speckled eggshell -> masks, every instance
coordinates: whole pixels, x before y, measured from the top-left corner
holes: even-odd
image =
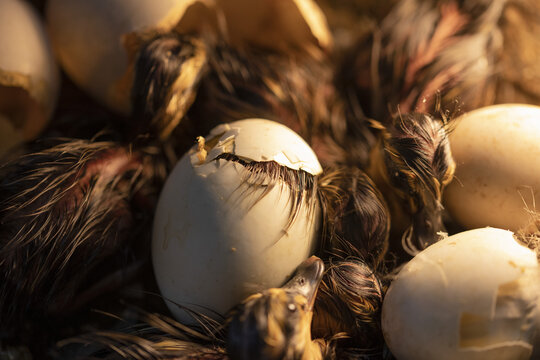
[[[422,251],[403,267],[391,284],[383,302],[382,317],[383,334],[391,351],[398,360],[486,360],[513,360],[530,358],[538,331],[540,283],[540,276],[536,254],[516,241],[512,232],[494,228],[480,228],[459,233],[442,240]]]
[[[206,137],[206,141],[219,140],[208,152],[206,160],[200,164],[196,147],[182,158],[171,173],[162,191],[157,208],[153,230],[152,253],[153,264],[158,285],[172,313],[180,320],[190,322],[190,317],[174,303],[178,303],[211,316],[221,315],[249,295],[267,288],[281,286],[299,264],[313,253],[319,220],[319,205],[316,199],[303,202],[293,223],[287,228],[290,206],[290,186],[281,181],[261,199],[260,191],[242,184],[245,167],[239,163],[223,159],[213,160],[221,153],[231,153],[246,161],[274,161],[295,170],[301,169],[314,175],[321,173],[321,167],[313,151],[296,133],[284,126],[268,120],[249,119],[218,126]]]
[[[465,114],[456,120],[456,126],[450,135],[451,149],[456,162],[456,171],[454,179],[445,190],[444,203],[454,220],[466,228],[490,226],[517,231],[527,226],[532,219],[531,212],[536,210],[540,203],[540,107],[529,105],[507,104],[482,108]]]

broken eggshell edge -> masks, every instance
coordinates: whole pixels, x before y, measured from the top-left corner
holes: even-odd
[[[403,267],[391,284],[383,302],[382,319],[383,334],[392,353],[400,360],[447,359],[479,360],[484,359],[529,359],[533,351],[533,345],[538,337],[539,314],[540,276],[536,254],[516,241],[512,232],[494,228],[480,228],[459,233],[442,240],[422,251]]]

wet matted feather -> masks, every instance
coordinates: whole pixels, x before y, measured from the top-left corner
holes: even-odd
[[[320,286],[318,295],[315,302],[312,331],[314,337],[327,338],[340,334],[340,338],[335,341],[337,356],[343,351],[355,354],[361,358],[382,358],[383,347],[384,341],[380,325],[380,319],[384,289],[378,274],[362,260],[353,258],[331,260],[328,264]]]
[[[444,122],[424,113],[411,113],[409,114],[397,114],[388,124],[372,121],[372,125],[381,132],[379,145],[372,151],[372,162],[367,172],[385,196],[391,215],[392,223],[390,244],[395,249],[400,247],[394,246],[402,239],[403,248],[407,253],[413,254],[438,240],[438,231],[444,231],[441,198],[444,187],[452,180],[455,169],[455,163],[452,157],[447,133],[451,130],[451,122]]]
[[[388,247],[388,240],[390,228],[390,215],[383,196],[368,176],[358,168],[327,168],[319,180],[319,194],[323,215],[322,244],[323,250],[331,256],[356,256],[362,258],[374,267],[378,266],[385,255]]]
[[[80,304],[76,295],[110,272],[128,264],[129,243],[133,243],[139,230],[135,224],[148,224],[164,172],[159,157],[111,142],[61,139],[50,142],[45,141],[35,144],[41,150],[32,152],[4,165],[0,170],[0,277],[0,309],[2,317],[2,326],[24,325],[25,320],[31,321],[32,316],[66,316]]]
[[[348,93],[354,93],[368,116],[382,120],[398,109],[403,113],[412,111],[433,112],[437,107],[437,102],[441,101],[443,110],[454,114],[497,103],[538,103],[540,92],[537,85],[540,74],[535,54],[540,52],[539,34],[540,9],[537,3],[531,0],[461,1],[406,0],[398,2],[384,20],[354,46],[341,68],[340,81]]]

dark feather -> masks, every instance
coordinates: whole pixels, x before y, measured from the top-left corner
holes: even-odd
[[[76,301],[77,294],[105,275],[104,271],[115,271],[114,266],[127,265],[129,248],[124,246],[134,241],[138,229],[135,224],[148,225],[147,211],[153,209],[159,186],[165,174],[158,157],[110,142],[74,140],[58,140],[51,146],[46,142],[37,143],[41,150],[27,154],[0,168],[0,311],[3,327],[24,326],[23,318],[31,321],[32,317],[68,315]]]

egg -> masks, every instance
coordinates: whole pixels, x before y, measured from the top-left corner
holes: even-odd
[[[249,295],[268,288],[281,286],[300,263],[314,253],[320,217],[319,205],[315,192],[315,180],[322,170],[315,154],[300,136],[283,125],[265,119],[247,119],[217,126],[179,161],[167,179],[160,196],[154,220],[152,243],[152,261],[159,288],[174,316],[184,322],[193,321],[183,307],[217,318]]]
[[[532,213],[536,211],[535,204],[540,202],[540,117],[540,107],[530,105],[506,104],[486,107],[467,113],[455,121],[455,127],[450,134],[451,149],[456,163],[455,178],[445,190],[444,203],[453,219],[467,229],[490,226],[516,231],[524,229],[533,219]]]
[[[49,0],[46,11],[47,19],[55,51],[63,68],[76,84],[101,102],[117,112],[127,114],[130,110],[130,91],[133,80],[133,63],[144,36],[150,32],[207,33],[222,36],[238,46],[253,42],[282,50],[284,46],[301,48],[308,44],[328,46],[331,40],[329,31],[321,11],[312,0],[290,0],[277,2],[266,0],[253,1],[239,0],[155,0],[151,1],[139,0],[126,1],[122,0]]]
[[[42,21],[34,8],[26,2],[21,0],[0,0],[0,155],[19,143],[36,138],[47,125],[56,105],[59,84],[58,71],[48,38]]]
[[[383,333],[389,349],[398,360],[412,359],[416,360],[451,359],[469,360],[476,359],[507,360],[530,359],[538,336],[540,288],[540,275],[536,254],[516,241],[512,232],[495,228],[480,228],[459,233],[442,240],[422,251],[403,267],[392,282],[383,301],[382,318]]]

